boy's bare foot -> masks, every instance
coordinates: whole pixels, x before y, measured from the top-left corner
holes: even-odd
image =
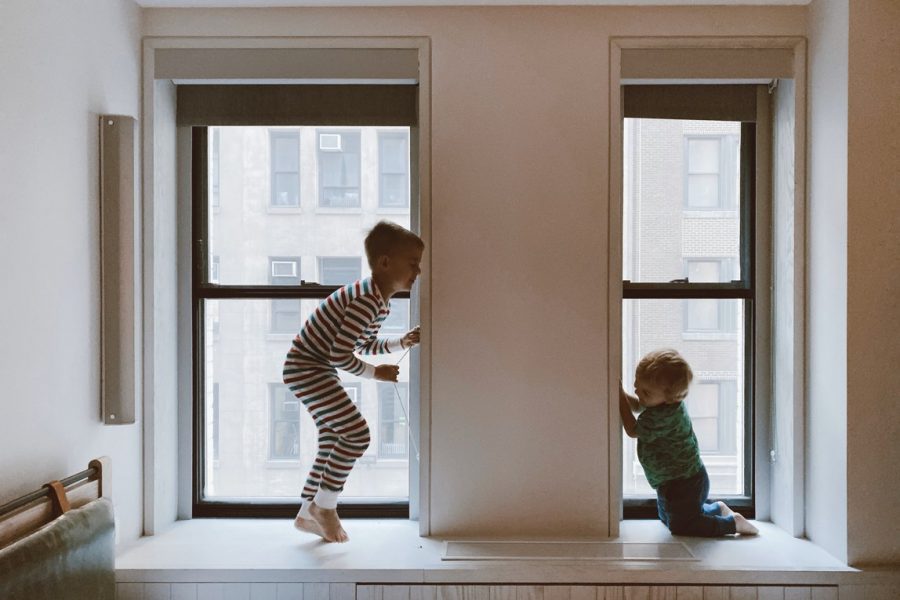
[[[743,535],[757,535],[759,532],[757,528],[752,524],[742,515],[738,513],[734,513],[734,517],[736,528],[736,532]]]
[[[313,502],[310,506],[310,514],[321,529],[323,538],[327,541],[342,543],[349,541],[349,537],[343,528],[339,518],[335,509],[324,509],[320,507]]]
[[[302,517],[298,514],[294,522],[295,529],[317,535],[324,538],[325,536],[321,528],[316,521]]]
[[[731,516],[735,514],[734,511],[723,502],[719,500],[717,503],[720,509],[720,516],[725,517]]]

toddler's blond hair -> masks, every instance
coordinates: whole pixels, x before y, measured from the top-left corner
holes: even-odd
[[[636,379],[656,385],[664,391],[668,402],[680,402],[686,397],[693,375],[691,368],[685,359],[675,349],[659,349],[648,353],[640,361],[637,366],[635,375]]]

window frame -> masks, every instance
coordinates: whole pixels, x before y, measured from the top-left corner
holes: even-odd
[[[741,121],[739,190],[738,207],[711,209],[716,211],[737,210],[740,214],[739,252],[740,278],[729,282],[709,283],[690,283],[686,278],[667,282],[634,282],[622,279],[622,301],[632,300],[663,299],[673,300],[702,299],[741,300],[744,304],[744,409],[743,488],[747,494],[716,496],[726,498],[730,507],[748,518],[755,517],[755,419],[755,389],[756,305],[756,172],[757,122]],[[638,519],[657,518],[656,496],[627,497],[622,494],[623,519]],[[705,209],[688,206],[686,196],[681,209],[686,212],[699,212]],[[716,117],[716,120],[740,120]],[[630,117],[623,110],[623,120]],[[683,173],[687,172],[685,155],[685,167]],[[655,118],[666,118],[658,114]]]
[[[296,501],[265,502],[212,500],[202,497],[206,459],[205,436],[205,370],[203,353],[205,344],[205,317],[204,302],[208,300],[251,299],[307,299],[322,300],[342,286],[334,285],[322,285],[301,280],[299,285],[287,286],[261,285],[225,285],[209,282],[208,238],[209,216],[209,140],[208,125],[191,127],[191,232],[192,398],[192,478],[191,502],[193,518],[294,518],[300,506],[299,489]],[[408,500],[387,502],[365,501],[339,502],[338,513],[343,518],[409,518],[410,504]],[[410,292],[395,293],[395,298],[410,298]]]

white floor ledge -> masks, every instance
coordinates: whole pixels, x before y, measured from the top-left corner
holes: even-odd
[[[617,541],[646,543],[682,541],[698,561],[532,561],[441,561],[444,540],[418,537],[418,523],[402,520],[345,520],[345,526],[352,540],[345,544],[327,544],[314,537],[294,530],[289,520],[247,519],[199,519],[179,522],[161,535],[142,539],[119,553],[115,577],[119,583],[144,582],[296,582],[428,584],[451,583],[641,584],[780,585],[831,585],[865,583],[894,583],[900,581],[896,570],[864,572],[849,568],[812,543],[794,538],[771,524],[760,523],[761,535],[754,538],[729,538],[713,540],[687,537],[673,538],[658,521],[625,521]]]

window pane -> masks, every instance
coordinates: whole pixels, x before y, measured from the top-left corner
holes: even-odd
[[[409,319],[409,300],[403,299],[392,299],[389,301],[390,309],[390,313],[388,317],[381,325],[380,333],[394,335],[402,335],[406,333],[410,330]]]
[[[409,145],[407,132],[384,132],[379,135],[379,161],[380,177],[379,206],[386,208],[402,208],[408,205],[409,191]]]
[[[266,127],[210,127],[210,135],[218,135],[219,194],[223,210],[209,210],[209,257],[220,256],[220,285],[270,285],[269,257],[285,256],[298,257],[304,278],[312,282],[317,275],[318,256],[360,257],[363,278],[370,273],[362,244],[366,232],[380,218],[384,217],[406,228],[411,228],[408,201],[387,215],[377,215],[379,191],[379,134],[386,128],[360,127],[349,130],[329,127],[327,131],[340,133],[341,152],[319,151],[318,128],[311,126],[285,130]],[[319,212],[319,183],[323,177],[334,183],[334,187],[327,187],[330,207],[357,207],[356,211],[336,214],[332,211]],[[332,166],[323,173],[319,171],[322,156],[330,157]],[[390,127],[389,132],[401,131],[407,139],[410,129]],[[280,172],[275,167],[287,167],[294,164],[292,172]],[[293,136],[293,142],[279,138],[283,134]],[[278,160],[278,166],[270,163],[273,156]]]
[[[359,129],[341,129],[341,130],[318,131],[318,155],[319,206],[326,208],[356,208],[361,206],[360,184],[361,180],[361,138]]]
[[[627,391],[633,393],[634,370],[640,358],[651,350],[667,347],[677,349],[690,364],[695,377],[686,401],[701,448],[701,456],[710,475],[712,494],[743,494],[744,467],[743,463],[744,399],[743,387],[745,379],[743,320],[743,300],[723,300],[734,309],[734,326],[730,334],[710,333],[695,335],[685,332],[684,317],[692,314],[690,305],[697,300],[627,300],[623,300],[623,367],[622,380]],[[647,482],[636,454],[636,440],[624,436],[623,459],[623,493],[627,496],[654,495]]]
[[[728,122],[652,119],[625,119],[623,158],[623,277],[633,282],[666,282],[684,277],[683,262],[686,257],[714,257],[729,258],[739,266],[740,218],[739,177],[740,159],[740,122]],[[736,268],[728,280],[741,278]]]
[[[205,410],[206,484],[204,499],[218,499],[242,497],[297,500],[316,452],[316,427],[309,414],[281,383],[283,363],[291,340],[269,334],[266,316],[271,299],[235,300],[205,300]],[[369,424],[372,442],[366,454],[356,463],[341,499],[382,498],[409,498],[407,454],[384,459],[378,454],[382,439],[379,392],[377,382],[340,373],[341,380]],[[319,305],[317,301],[303,299],[299,316],[303,321]],[[410,377],[407,358],[400,363],[400,388],[406,389]],[[390,364],[399,359],[397,355],[365,356],[373,364]],[[395,444],[407,433],[390,427],[383,435],[392,436],[384,443]],[[220,335],[212,336],[211,312],[218,312],[220,320]],[[390,421],[401,424],[402,411]],[[218,402],[215,402],[214,383],[218,389]],[[214,458],[217,437],[218,459]]]
[[[362,259],[358,257],[321,257],[319,260],[319,275],[318,282],[324,285],[344,285],[352,283],[360,279],[362,270]]]

